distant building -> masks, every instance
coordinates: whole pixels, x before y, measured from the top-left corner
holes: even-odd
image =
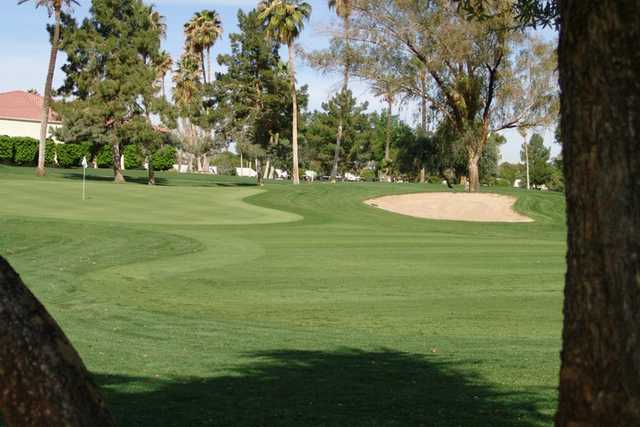
[[[39,139],[40,133],[42,109],[44,98],[40,95],[24,91],[13,91],[9,92],[0,93],[0,135],[5,135],[15,137],[28,137]],[[51,137],[53,129],[59,128],[62,124],[58,115],[50,109],[47,137]]]

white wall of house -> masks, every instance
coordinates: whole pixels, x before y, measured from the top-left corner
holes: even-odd
[[[0,135],[5,135],[13,137],[30,137],[36,139],[40,139],[40,122],[35,121],[11,119],[6,119],[0,118]],[[60,127],[60,124],[49,124],[48,129],[48,135],[51,136],[52,130]]]

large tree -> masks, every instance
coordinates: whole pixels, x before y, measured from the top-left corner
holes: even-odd
[[[139,0],[93,0],[89,16],[78,26],[74,20],[67,17],[63,28],[61,48],[67,55],[67,62],[63,68],[67,78],[59,91],[71,99],[60,106],[65,122],[63,131],[69,139],[80,142],[89,140],[99,144],[111,145],[115,183],[125,182],[121,167],[121,147],[130,135],[127,126],[129,122],[153,110],[158,91],[154,83],[157,77],[156,62],[161,53],[160,44],[162,30],[152,18],[153,9]],[[79,120],[84,126],[78,126]]]
[[[636,47],[640,36],[640,0],[518,0],[514,3],[523,24],[560,23],[559,57],[561,129],[567,205],[568,247],[558,411],[555,424],[560,427],[589,426],[623,427],[640,425],[640,259],[640,141],[640,53]],[[482,5],[488,0],[467,0],[462,3],[475,13],[474,6]]]
[[[290,89],[292,102],[292,179],[294,184],[299,184],[298,132],[298,105],[296,89],[295,46],[295,42],[302,32],[306,21],[311,17],[311,7],[308,3],[297,0],[261,0],[258,8],[261,19],[265,25],[267,37],[287,46],[289,58]]]
[[[526,114],[516,109],[510,109],[515,115],[508,117],[496,114],[495,105],[502,105],[512,92],[504,89],[510,85],[516,85],[518,81],[511,69],[523,35],[509,30],[515,19],[506,0],[489,1],[495,14],[478,21],[467,21],[449,0],[423,0],[409,1],[387,0],[369,0],[356,3],[354,23],[357,39],[368,44],[373,44],[397,54],[405,55],[407,64],[412,60],[420,61],[428,72],[434,88],[428,99],[433,107],[439,110],[445,120],[449,121],[466,148],[470,184],[469,191],[478,191],[480,182],[478,164],[491,132],[520,126]]]
[[[557,426],[640,426],[640,179],[640,52],[637,48],[640,37],[640,0],[562,0],[560,4],[561,22],[559,53],[561,97],[561,125],[568,219],[568,269],[566,278],[562,359]]]
[[[285,65],[281,61],[279,51],[280,43],[276,40],[266,37],[266,31],[259,13],[254,10],[248,13],[238,11],[238,22],[239,32],[229,35],[231,50],[230,54],[218,56],[218,62],[226,70],[218,75],[214,86],[217,105],[224,119],[224,126],[222,130],[228,140],[236,143],[236,149],[258,161],[259,166],[266,160],[265,172],[269,177],[269,169],[275,164],[284,169],[291,157],[291,142],[292,98],[289,90],[290,82],[290,75]],[[306,103],[306,87],[296,93],[299,105],[303,107]],[[265,173],[258,173],[259,184]]]
[[[45,157],[46,143],[50,113],[50,108],[53,82],[60,39],[62,20],[62,7],[65,5],[69,7],[73,4],[80,4],[75,0],[19,0],[17,4],[23,4],[31,1],[35,2],[36,8],[41,7],[47,7],[50,16],[53,14],[55,18],[53,33],[51,39],[51,47],[48,68],[44,90],[44,96],[42,110],[40,134],[38,152],[38,160],[36,172],[38,176],[45,176]]]

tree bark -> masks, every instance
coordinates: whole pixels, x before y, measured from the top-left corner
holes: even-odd
[[[156,185],[155,172],[153,165],[153,160],[152,155],[149,155],[147,160],[148,166],[148,185]]]
[[[298,112],[296,88],[295,54],[294,47],[294,43],[290,42],[288,45],[288,58],[291,82],[290,82],[292,102],[292,155],[293,159],[292,176],[293,184],[300,184],[299,171],[298,146]]]
[[[126,183],[121,167],[121,161],[120,146],[118,142],[112,142],[112,155],[114,175],[114,183]]]
[[[561,25],[559,51],[559,69],[561,94],[561,127],[566,188],[568,243],[559,397],[556,425],[564,427],[610,426],[608,427],[640,426],[640,119],[640,49],[640,0],[560,0]]]
[[[424,138],[427,134],[427,98],[426,94],[427,90],[427,70],[425,65],[423,69],[420,80],[422,93],[421,100],[421,126]],[[426,179],[426,169],[424,165],[425,161],[423,153],[420,160],[420,172],[419,183],[425,183]]]
[[[0,384],[0,412],[4,421],[9,427],[20,426],[88,426],[105,427],[115,425],[98,389],[91,379],[80,357],[56,322],[24,284],[18,275],[4,258],[0,257]]]
[[[55,69],[61,29],[61,7],[55,7],[55,25],[50,54],[48,69],[44,91],[43,103],[41,120],[40,135],[38,150],[38,160],[36,172],[37,176],[45,176],[45,157],[46,143],[50,110],[51,96],[53,80]]]
[[[468,159],[468,170],[469,174],[468,181],[468,192],[480,192],[479,162],[481,155],[479,152],[470,149]]]
[[[346,113],[345,105],[341,104],[340,107],[340,113],[336,139],[336,144],[332,169],[330,179],[331,183],[336,183],[336,176],[337,178],[340,151],[343,135],[344,118]],[[344,15],[344,24],[346,55],[343,73],[342,102],[344,102],[347,95],[350,70],[350,51],[349,53],[350,46],[349,41],[350,23],[350,19],[349,15]]]
[[[200,52],[201,59],[201,63],[203,79],[203,84],[207,84],[207,75],[205,61],[204,50],[203,48]]]

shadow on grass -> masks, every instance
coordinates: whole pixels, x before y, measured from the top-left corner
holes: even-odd
[[[156,175],[156,186],[180,186],[203,187],[254,187],[258,184],[245,182],[224,182],[202,179],[204,178],[195,179],[191,179],[184,177],[168,178]],[[139,175],[135,176],[129,175],[124,175],[126,182],[131,183],[148,185],[148,179],[146,175]],[[102,175],[86,174],[86,181],[109,182],[113,182],[113,176]],[[82,180],[83,176],[82,173],[63,173],[63,179]]]
[[[434,358],[388,350],[369,352],[351,349],[333,352],[280,350],[247,355],[255,361],[235,370],[230,375],[207,378],[185,378],[170,380],[99,374],[95,378],[103,388],[119,425],[154,426],[424,426],[534,426],[551,424],[551,419],[537,410],[541,395],[528,393],[507,393],[481,383],[478,378],[459,371],[449,363]]]

